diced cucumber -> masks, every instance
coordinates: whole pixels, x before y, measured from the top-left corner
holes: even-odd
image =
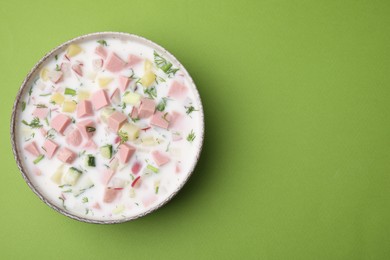
[[[88,154],[86,158],[86,165],[90,167],[94,167],[96,166],[95,157],[93,155],[89,154]]]
[[[107,145],[100,147],[100,152],[103,157],[109,159],[111,159],[113,151],[112,145]]]
[[[76,184],[82,173],[82,171],[74,167],[70,167],[65,175],[64,175],[62,180],[63,184],[65,184],[72,185],[72,186]]]

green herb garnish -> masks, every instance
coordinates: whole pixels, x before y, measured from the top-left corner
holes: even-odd
[[[39,108],[46,108],[48,107],[44,104],[37,104],[36,107]]]
[[[191,105],[190,106],[186,107],[188,106],[185,106],[186,112],[186,114],[190,116],[191,113],[195,111],[199,111],[196,109]]]
[[[153,86],[154,87],[145,88],[144,90],[144,94],[147,94],[151,100],[152,99],[153,99],[157,97],[157,91],[155,87]]]
[[[165,97],[163,97],[161,101],[160,101],[156,107],[157,110],[162,112],[163,111],[164,111],[167,104],[167,100],[169,100]]]
[[[104,46],[108,46],[107,42],[104,40],[98,40],[97,42],[102,45]]]
[[[24,101],[23,100],[21,104],[22,112],[25,110],[26,106],[26,102]]]
[[[87,197],[83,197],[82,200],[83,203],[87,203],[88,202],[88,198]]]
[[[56,66],[55,70],[57,71],[61,71],[61,69],[59,65],[57,63]]]
[[[24,120],[22,120],[22,123],[28,126],[29,126],[34,129],[35,128],[40,128],[44,125],[40,124],[40,121],[38,117],[34,117],[30,123],[29,123]]]
[[[118,134],[118,135],[120,139],[120,144],[126,143],[129,139],[128,135],[127,133],[123,131],[119,131]]]
[[[175,75],[175,73],[180,69],[176,68],[173,68],[173,65],[155,51],[154,52],[154,61],[157,67],[159,68],[170,77]]]
[[[191,131],[188,135],[187,138],[186,138],[188,142],[193,142],[196,137],[194,132],[193,131],[192,129]]]

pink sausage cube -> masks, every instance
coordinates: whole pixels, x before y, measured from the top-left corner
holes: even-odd
[[[113,93],[112,93],[110,97],[111,103],[115,105],[119,105],[121,101],[120,93],[118,88],[116,88]]]
[[[152,154],[152,156],[155,162],[159,167],[169,162],[170,160],[170,159],[167,155],[160,153],[162,152],[157,151],[153,151]]]
[[[108,125],[111,130],[115,132],[117,132],[123,124],[127,119],[127,116],[120,112],[116,111],[113,114],[112,113],[108,119]]]
[[[112,169],[104,169],[102,173],[103,173],[102,179],[102,183],[105,185],[107,185],[108,184],[115,173],[116,172]]]
[[[128,57],[127,64],[127,65],[132,67],[133,66],[141,62],[142,60],[142,58],[138,57],[138,56],[130,54]]]
[[[48,76],[51,82],[52,81],[53,83],[57,83],[61,81],[63,76],[63,72],[61,71],[51,71]]]
[[[108,56],[106,61],[105,62],[105,69],[106,69],[111,72],[118,72],[125,68],[126,64],[126,62],[121,59],[118,55],[113,52],[111,52]]]
[[[30,143],[25,146],[24,149],[30,153],[31,154],[35,156],[39,156],[40,154],[40,153],[35,142],[34,141]]]
[[[171,85],[170,90],[169,88],[168,96],[177,99],[182,99],[186,96],[187,92],[187,87],[183,84],[176,81],[174,81]]]
[[[150,117],[154,113],[156,105],[154,100],[146,98],[142,98],[141,101],[141,103],[139,109],[138,117],[141,118],[146,118]]]
[[[49,139],[47,139],[44,143],[43,147],[46,155],[49,159],[51,159],[55,153],[58,147],[58,144]]]
[[[110,102],[107,94],[105,90],[99,90],[95,92],[94,92],[91,99],[95,110],[98,110],[110,104]]]
[[[102,59],[98,58],[100,59],[95,59],[92,61],[92,65],[95,70],[98,70],[102,68],[103,64],[103,59]]]
[[[97,146],[95,142],[91,139],[89,140],[84,144],[83,148],[90,150],[96,150],[97,148]]]
[[[55,117],[54,117],[50,124],[52,128],[53,128],[58,132],[61,134],[63,134],[64,131],[71,122],[71,119],[67,116],[63,114],[59,114]]]
[[[83,76],[82,68],[81,64],[74,64],[73,66],[72,64],[72,69],[77,75],[82,76]]]
[[[87,119],[88,120],[84,120],[77,123],[76,125],[80,132],[83,137],[89,140],[93,136],[96,131],[96,126],[93,120]]]
[[[135,119],[139,118],[138,117],[138,110],[134,105],[133,107],[130,114],[130,118]]]
[[[150,123],[150,124],[161,128],[168,129],[170,120],[170,118],[169,114],[158,111],[156,111],[156,112],[152,117]]]
[[[126,90],[128,86],[131,81],[131,78],[124,76],[119,76],[118,80],[119,82],[119,88],[122,92],[126,92],[124,91]]]
[[[80,118],[90,116],[94,115],[93,114],[92,105],[91,101],[87,100],[81,100],[77,105],[77,117]]]
[[[105,48],[101,45],[100,45],[96,47],[95,52],[98,55],[104,59],[106,59],[107,55],[107,52]]]
[[[67,144],[69,144],[76,147],[80,145],[82,142],[82,136],[80,130],[76,128],[74,128],[67,134],[65,139]]]
[[[119,147],[119,158],[122,164],[123,163],[127,163],[131,158],[135,152],[136,148],[127,144],[121,144]]]
[[[42,119],[46,118],[49,112],[49,110],[50,109],[46,108],[37,107],[32,114],[33,114],[33,116],[40,118],[38,119]]]
[[[104,193],[103,202],[108,203],[113,202],[121,192],[121,190],[119,190],[112,188],[106,188]]]
[[[76,159],[77,155],[77,154],[67,148],[63,147],[62,149],[61,147],[57,154],[57,158],[61,161],[65,163],[69,163],[70,164]]]

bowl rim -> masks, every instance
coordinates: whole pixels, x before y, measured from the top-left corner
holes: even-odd
[[[46,205],[63,215],[81,222],[96,224],[115,224],[122,223],[137,219],[153,212],[160,208],[172,200],[188,181],[188,180],[193,173],[200,157],[204,142],[205,125],[203,105],[198,89],[189,73],[181,63],[177,59],[177,58],[163,47],[156,43],[144,37],[134,34],[124,32],[104,31],[85,34],[71,39],[59,45],[48,52],[35,64],[24,79],[18,91],[13,105],[10,126],[11,142],[13,154],[19,170],[23,178],[29,187]],[[20,102],[25,90],[30,83],[36,73],[44,62],[52,57],[54,53],[63,49],[73,43],[80,41],[86,41],[99,37],[128,38],[145,44],[163,53],[168,56],[172,62],[176,64],[185,75],[189,81],[195,96],[195,98],[199,100],[198,109],[201,124],[200,129],[201,132],[198,136],[200,139],[199,147],[194,160],[187,175],[171,194],[164,200],[147,210],[136,215],[120,219],[101,220],[82,217],[68,212],[68,211],[57,206],[48,199],[42,194],[39,191],[28,177],[27,170],[23,167],[22,156],[19,156],[19,150],[17,144],[17,135],[15,134],[16,124],[16,118]]]

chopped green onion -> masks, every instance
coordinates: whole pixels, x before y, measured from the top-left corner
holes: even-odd
[[[40,155],[32,162],[35,164],[39,163],[44,157],[44,155],[40,154],[42,155]]]
[[[75,96],[76,94],[76,90],[69,88],[65,88],[65,90],[64,94],[67,95]]]
[[[154,172],[154,173],[158,173],[159,169],[149,164],[147,165],[147,169],[148,169]]]

